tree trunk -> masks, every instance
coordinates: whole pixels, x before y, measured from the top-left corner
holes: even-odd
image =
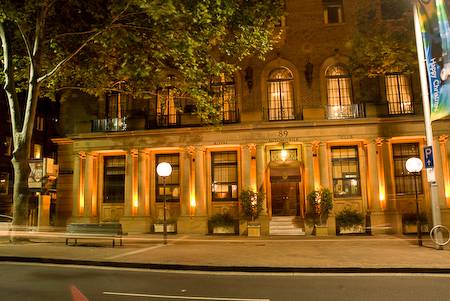
[[[29,190],[28,185],[28,178],[31,170],[30,169],[28,161],[29,145],[31,143],[23,142],[17,146],[14,152],[13,157],[11,161],[13,166],[14,171],[13,206],[13,225],[18,227],[27,225],[28,209]]]

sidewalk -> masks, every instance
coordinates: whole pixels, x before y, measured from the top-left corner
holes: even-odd
[[[0,261],[22,261],[97,265],[106,266],[138,267],[168,269],[206,270],[229,271],[257,271],[276,272],[280,271],[359,272],[427,272],[450,273],[450,250],[448,246],[441,250],[435,250],[430,239],[424,238],[424,247],[417,246],[415,236],[404,236],[382,235],[371,236],[305,237],[270,237],[252,238],[236,236],[184,235],[168,235],[168,245],[162,244],[162,235],[151,234],[139,235],[130,235],[124,238],[124,245],[112,248],[111,240],[103,239],[83,239],[78,241],[78,246],[66,246],[64,237],[57,233],[36,233],[26,242],[10,244],[5,236],[0,237]]]

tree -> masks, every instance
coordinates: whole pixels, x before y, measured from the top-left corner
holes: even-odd
[[[282,14],[282,4],[280,0],[128,0],[121,1],[106,0],[0,0],[0,26],[2,78],[8,101],[12,123],[14,183],[13,198],[13,225],[22,225],[26,224],[26,206],[28,198],[28,185],[30,145],[38,98],[43,95],[53,97],[63,87],[77,88],[89,93],[100,94],[119,83],[125,82],[123,93],[142,94],[173,83],[174,78],[178,88],[190,94],[197,104],[197,113],[204,119],[214,119],[220,109],[211,103],[208,91],[208,81],[213,77],[234,72],[245,58],[255,55],[261,56],[271,50],[273,40],[272,32]],[[19,101],[19,95],[24,95],[24,102]]]
[[[351,41],[352,46],[351,63],[352,73],[358,77],[376,77],[391,72],[395,72],[410,73],[414,72],[417,65],[417,60],[412,13],[412,6],[410,1],[401,1],[381,0],[381,11],[377,11],[378,5],[378,1],[363,1],[358,3],[357,25]]]

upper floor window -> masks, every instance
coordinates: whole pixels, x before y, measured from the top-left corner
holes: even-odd
[[[44,124],[45,120],[44,118],[40,116],[36,116],[36,129],[40,131],[43,131],[44,129]]]
[[[394,173],[396,192],[398,194],[415,194],[415,188],[414,175],[409,173],[406,169],[406,162],[409,158],[414,157],[420,157],[419,150],[419,143],[400,143],[396,144],[392,144],[392,148],[394,167]],[[418,193],[422,193],[422,181],[421,176],[417,177],[418,183]]]
[[[237,108],[236,91],[234,78],[229,78],[222,76],[216,80],[211,82],[211,90],[213,94],[213,99],[220,107],[221,120],[225,122],[232,122],[237,120]]]
[[[324,17],[324,23],[327,24],[343,23],[344,22],[343,9],[343,1],[341,0],[322,0],[323,5]]]
[[[341,65],[334,65],[329,67],[326,71],[326,79],[327,93],[328,105],[335,106],[349,106],[353,103],[352,88],[352,84],[351,75],[345,67]]]
[[[43,155],[42,152],[43,152],[42,147],[42,145],[38,144],[34,144],[33,149],[33,158],[36,159],[41,159]]]
[[[396,20],[402,18],[402,17],[410,8],[410,1],[408,0],[379,0],[381,1],[380,6],[381,11],[381,15],[384,20]]]
[[[157,121],[158,125],[163,126],[177,125],[178,123],[179,114],[180,110],[178,102],[178,97],[176,89],[171,87],[166,88],[157,90]]]
[[[291,120],[295,119],[294,112],[294,101],[293,80],[293,76],[290,70],[286,68],[277,68],[272,71],[269,75],[267,86],[268,88],[268,101],[269,113],[268,111],[269,120]]]
[[[361,185],[359,167],[358,149],[357,146],[339,146],[339,147],[331,147],[332,161],[333,192],[335,198],[348,197],[361,196]]]
[[[125,156],[109,156],[104,158],[104,203],[124,203],[125,187]]]
[[[401,73],[395,72],[385,74],[386,99],[388,103],[388,110],[389,114],[409,114],[414,113],[414,109],[413,105],[412,98],[411,84],[409,76]]]
[[[106,117],[111,119],[114,118],[118,118],[120,119],[126,117],[128,112],[127,113],[129,99],[129,95],[123,93],[113,92],[106,96]]]
[[[211,152],[211,165],[212,173],[211,171],[212,181],[212,201],[238,201],[238,176],[237,151],[227,151],[225,152]]]
[[[165,162],[169,163],[172,167],[172,171],[171,175],[165,178],[165,186],[162,177],[156,175],[156,202],[163,202],[165,197],[167,201],[171,202],[175,202],[179,201],[180,197],[180,185],[179,162],[179,154],[157,154],[156,157],[156,166],[160,163]]]

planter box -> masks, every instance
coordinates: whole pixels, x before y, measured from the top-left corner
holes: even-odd
[[[213,229],[213,234],[235,234],[235,231],[234,226],[214,226]]]
[[[347,227],[343,227],[339,228],[339,234],[350,234],[365,233],[365,230],[363,226],[361,225],[356,225],[358,226]]]
[[[328,226],[317,226],[316,224],[315,229],[315,236],[328,236]]]
[[[162,224],[154,224],[154,232],[157,233],[163,233],[164,231],[164,225]],[[175,233],[176,231],[176,224],[167,224],[166,227],[167,233]]]
[[[261,235],[261,225],[257,224],[251,225],[250,223],[247,227],[248,233],[248,237],[260,237]]]
[[[413,234],[417,233],[417,225],[415,224],[403,224],[403,234]],[[429,232],[429,228],[428,225],[424,224],[426,225],[421,225],[421,227],[422,233],[427,233]]]

